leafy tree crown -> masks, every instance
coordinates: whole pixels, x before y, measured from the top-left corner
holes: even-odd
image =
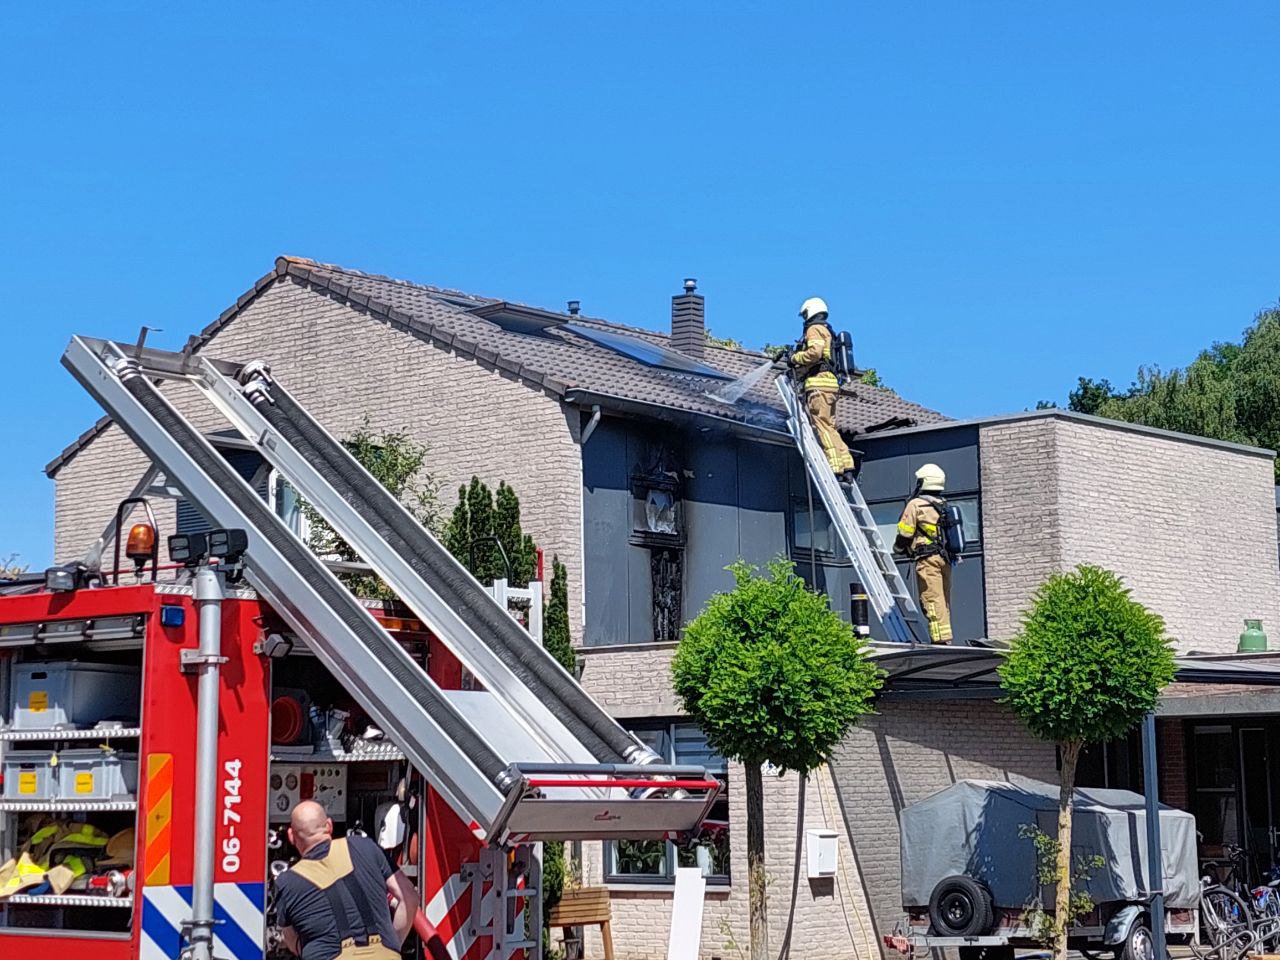
[[[1174,655],[1162,618],[1134,600],[1115,573],[1084,564],[1071,572],[1051,576],[1040,588],[999,673],[1008,703],[1034,737],[1060,743],[1085,743],[1111,740],[1128,732],[1156,707],[1160,691],[1175,675]]]
[[[768,762],[784,770],[807,772],[824,762],[852,724],[872,709],[872,700],[881,683],[881,672],[867,659],[865,646],[849,625],[830,609],[826,597],[809,590],[788,561],[782,557],[770,563],[767,576],[741,560],[729,567],[736,584],[734,591],[714,595],[700,615],[687,626],[672,664],[674,686],[686,712],[698,721],[712,746],[724,756],[755,767]]]
[[[429,531],[437,534],[440,529],[439,483],[424,467],[429,447],[414,440],[406,430],[384,430],[376,433],[367,417],[356,430],[342,442],[356,460]],[[317,555],[356,562],[362,558],[351,548],[308,502],[301,504],[310,524],[309,546]],[[372,573],[344,573],[339,575],[353,593],[361,597],[387,600],[396,596],[381,579]]]

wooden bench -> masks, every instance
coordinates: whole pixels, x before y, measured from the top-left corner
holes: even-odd
[[[549,928],[561,928],[598,925],[601,929],[605,960],[613,960],[613,947],[611,935],[611,907],[609,889],[602,887],[591,887],[574,890],[565,890],[561,898],[550,911],[548,924]]]

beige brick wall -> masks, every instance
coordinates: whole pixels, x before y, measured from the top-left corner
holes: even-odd
[[[922,800],[962,778],[1016,780],[1020,778],[1056,782],[1056,755],[1052,745],[1033,740],[1004,706],[988,701],[911,701],[880,703],[877,714],[866,719],[839,748],[830,764],[863,879],[879,933],[889,933],[903,914],[900,898],[899,812],[907,805]]]
[[[344,305],[288,278],[266,289],[202,349],[206,355],[234,360],[267,359],[278,377],[326,428],[338,436],[347,435],[367,417],[376,429],[405,429],[430,448],[426,467],[443,482],[442,497],[446,509],[452,509],[458,485],[477,475],[494,487],[505,479],[520,496],[524,526],[548,554],[558,554],[567,565],[575,636],[581,628],[581,458],[575,435],[577,419],[553,398],[465,358],[423,342],[367,314]],[[143,471],[146,459],[114,425],[84,448],[58,473],[55,506],[55,554],[61,559],[81,554]],[[212,408],[171,384],[164,393],[204,429],[226,429]],[[160,517],[165,529],[174,529],[171,508]]]
[[[829,771],[822,769],[810,774],[806,788],[804,828],[827,827],[840,832],[840,870],[834,881],[809,883],[803,839],[801,843],[801,877],[798,885],[790,954],[796,960],[839,958],[867,960],[878,955],[868,909],[851,847],[840,819],[839,805]],[[681,714],[671,687],[670,665],[675,645],[641,645],[625,648],[582,648],[584,686],[611,714],[620,718],[675,717]],[[737,957],[730,940],[746,951],[748,945],[745,854],[746,814],[741,766],[730,766],[731,887],[728,891],[710,888],[703,922],[702,957]],[[796,824],[799,795],[799,776],[765,777],[766,851],[772,948],[776,953],[785,937],[796,855]],[[628,960],[658,960],[666,955],[666,933],[672,895],[667,890],[639,890],[618,884],[613,891],[614,934],[618,957]],[[603,882],[603,846],[589,843],[584,854],[584,876],[587,883]],[[599,941],[588,940],[589,956],[601,957]]]
[[[673,717],[681,714],[672,685],[670,667],[676,644],[638,644],[627,647],[581,647],[580,654],[583,664],[582,685],[611,715],[621,719],[649,717]]]
[[[1073,419],[1041,418],[982,427],[980,435],[989,634],[1002,639],[1013,635],[1036,587],[1049,573],[1093,562],[1122,576],[1135,598],[1163,616],[1180,650],[1233,651],[1245,616],[1280,625],[1280,569],[1278,565],[1272,461],[1266,456]]]
[[[793,960],[871,960],[879,955],[874,930],[853,853],[843,828],[835,786],[825,767],[808,775],[805,791],[803,829],[830,828],[840,832],[838,873],[832,880],[808,880],[804,830],[796,842],[801,780],[798,775],[765,776],[767,897],[772,953],[779,952],[790,924]],[[745,837],[745,807],[741,766],[730,765],[730,834],[738,840],[731,847],[731,883],[728,889],[708,887],[702,929],[701,958],[730,958],[749,953]],[[666,957],[672,897],[670,891],[653,887],[637,889],[615,884],[611,892],[615,955],[621,960],[661,960]],[[602,844],[584,845],[584,881],[592,886],[603,881]],[[587,956],[594,958],[603,956],[599,935],[587,934]],[[792,913],[793,872],[798,857],[800,874]]]

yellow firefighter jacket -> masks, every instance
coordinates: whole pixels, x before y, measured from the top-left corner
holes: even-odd
[[[900,539],[909,540],[908,555],[914,558],[924,556],[941,551],[940,511],[930,497],[918,496],[910,500],[905,507],[898,524],[897,532]]]
[[[793,354],[792,359],[795,366],[802,369],[805,375],[804,389],[811,390],[838,391],[839,384],[835,374],[830,368],[832,357],[832,335],[830,327],[826,323],[816,322],[808,325],[804,331],[804,347]]]

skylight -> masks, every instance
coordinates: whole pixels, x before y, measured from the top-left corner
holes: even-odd
[[[670,349],[662,347],[628,335],[567,323],[562,328],[648,366],[726,380],[734,378],[697,360]]]

